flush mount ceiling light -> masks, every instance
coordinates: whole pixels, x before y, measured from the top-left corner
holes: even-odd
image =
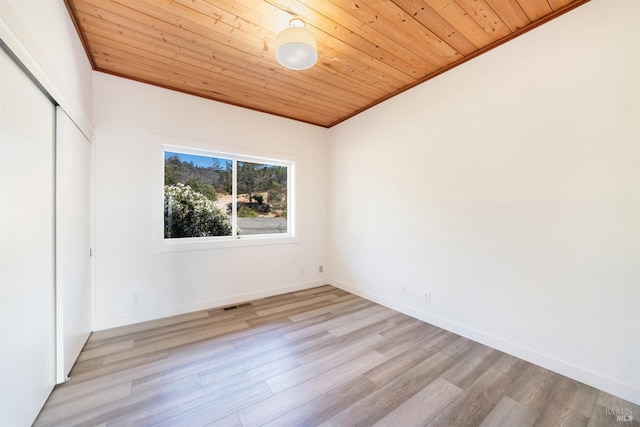
[[[276,58],[281,65],[289,69],[296,70],[304,70],[313,66],[317,61],[317,43],[315,38],[311,32],[305,28],[304,22],[298,19],[292,19],[289,24],[289,28],[284,30],[279,33],[276,39]]]

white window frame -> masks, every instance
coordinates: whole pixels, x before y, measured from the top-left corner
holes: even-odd
[[[152,252],[156,253],[180,251],[286,244],[299,244],[299,239],[296,230],[296,215],[298,210],[296,200],[296,160],[293,156],[266,152],[261,150],[247,149],[243,147],[233,147],[217,144],[171,137],[155,135],[151,137],[154,162],[154,171],[152,180],[153,192],[151,225],[152,243]],[[164,156],[166,151],[188,154],[228,159],[233,161],[232,212],[236,213],[231,215],[233,229],[232,233],[236,234],[237,227],[237,162],[247,162],[267,164],[287,167],[287,233],[199,237],[164,238]]]

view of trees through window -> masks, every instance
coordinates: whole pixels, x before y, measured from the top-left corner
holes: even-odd
[[[288,208],[287,191],[287,167],[266,163],[242,161],[235,161],[236,181],[234,182],[234,160],[225,158],[165,151],[164,160],[164,238],[171,238],[221,236],[233,236],[233,219],[236,218],[236,235],[246,235],[287,233],[287,212]],[[234,185],[236,190],[236,205],[234,211],[233,200]]]

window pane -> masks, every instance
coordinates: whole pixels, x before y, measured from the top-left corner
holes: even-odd
[[[232,192],[232,161],[227,159],[165,151],[164,196],[164,238],[171,238],[221,236],[232,236],[231,212]]]
[[[261,163],[244,162],[238,161],[237,166],[237,213],[238,235],[274,234],[287,233],[287,167]]]

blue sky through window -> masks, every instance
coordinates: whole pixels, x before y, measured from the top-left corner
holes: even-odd
[[[164,159],[166,160],[171,157],[177,156],[180,161],[188,163],[191,162],[196,166],[201,167],[213,167],[217,159],[218,166],[225,169],[227,164],[231,167],[232,161],[228,159],[215,158],[208,156],[197,155],[165,151],[164,155]]]

